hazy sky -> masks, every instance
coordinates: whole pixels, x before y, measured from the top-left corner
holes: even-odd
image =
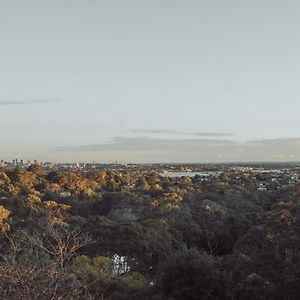
[[[249,1],[235,0],[106,0],[0,0],[0,157],[4,159],[19,158],[68,161],[179,162],[258,160],[300,160],[300,2],[291,0],[255,0]]]

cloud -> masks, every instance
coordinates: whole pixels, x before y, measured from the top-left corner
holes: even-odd
[[[23,100],[1,100],[0,98],[0,106],[6,106],[23,105],[40,104],[54,103],[58,103],[62,101],[59,100],[52,99],[44,100],[31,99]]]
[[[157,134],[165,134],[178,135],[183,134],[177,130],[171,129],[150,129],[148,130],[132,130],[131,132],[136,133],[140,133]]]
[[[264,146],[269,145],[300,145],[300,138],[274,138],[272,139],[265,139],[248,141],[247,143],[252,144]]]
[[[215,132],[186,132],[180,131],[173,129],[151,129],[147,130],[134,130],[132,131],[133,133],[154,134],[183,136],[187,136],[204,137],[228,137],[233,136],[235,135],[231,133]]]
[[[235,141],[230,139],[212,138],[164,138],[142,137],[115,137],[105,143],[68,147],[59,147],[55,152],[60,153],[66,157],[70,155],[83,158],[86,157],[96,161],[115,161],[115,160],[127,162],[186,162],[193,163],[202,162],[231,162],[254,161],[287,161],[291,160],[295,161],[300,159],[300,138],[287,138],[271,139],[251,141]]]
[[[213,132],[197,132],[193,134],[194,136],[211,137],[231,137],[235,135],[231,133],[227,133]]]
[[[187,150],[190,149],[216,146],[216,145],[225,147],[230,145],[234,145],[237,143],[231,140],[209,139],[164,139],[160,138],[138,137],[133,138],[121,137],[115,137],[111,139],[111,142],[103,144],[97,144],[85,145],[73,147],[62,147],[57,150],[66,151],[104,151],[102,150],[111,151],[151,151],[168,152],[173,151],[177,151],[178,148]]]
[[[191,162],[218,161],[227,159],[227,155],[231,160],[232,156],[230,156],[225,153],[232,153],[237,146],[235,141],[220,139],[202,139],[198,138],[182,139],[178,139],[174,138],[170,139],[157,138],[141,137],[130,138],[124,137],[116,137],[111,139],[111,143],[85,145],[74,147],[61,147],[57,149],[64,157],[71,156],[77,156],[79,161],[83,157],[87,157],[91,160],[96,161],[106,161],[141,162],[155,163],[170,162]],[[223,153],[225,152],[221,160],[219,155]]]

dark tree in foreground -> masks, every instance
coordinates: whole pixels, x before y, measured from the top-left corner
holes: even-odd
[[[157,285],[161,288],[163,295],[169,299],[180,300],[178,299],[194,300],[203,299],[212,300],[231,299],[230,294],[231,281],[229,275],[219,269],[218,264],[215,258],[209,255],[199,253],[196,249],[191,249],[178,254],[171,258],[169,261],[162,265],[157,281]]]

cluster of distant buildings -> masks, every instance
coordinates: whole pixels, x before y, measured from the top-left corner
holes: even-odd
[[[117,169],[115,170],[123,169],[127,167],[127,165],[115,163],[113,164],[88,163],[81,162],[69,163],[63,163],[45,162],[41,162],[37,160],[25,160],[16,158],[10,161],[6,160],[0,160],[0,167],[4,167],[8,169],[13,169],[17,167],[23,169],[25,169],[33,165],[38,165],[42,167],[47,170],[64,170],[81,171],[85,172],[98,170],[109,169]]]
[[[49,169],[56,168],[58,164],[57,163],[49,162],[40,162],[37,160],[29,160],[17,159],[17,158],[10,161],[6,160],[0,160],[0,167],[3,167],[9,169],[13,169],[19,167],[17,168],[25,169],[33,165],[37,165],[41,166],[46,169]]]
[[[19,167],[28,167],[32,165],[36,165],[40,163],[36,160],[27,160],[19,159],[15,159],[11,161],[0,160],[0,167],[12,168]]]

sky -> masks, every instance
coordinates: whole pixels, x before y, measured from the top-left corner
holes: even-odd
[[[300,160],[300,20],[299,16],[300,2],[295,0],[225,0],[50,0],[0,0],[0,160],[17,158],[67,162],[80,161],[111,162],[204,162],[258,161],[291,161]]]

